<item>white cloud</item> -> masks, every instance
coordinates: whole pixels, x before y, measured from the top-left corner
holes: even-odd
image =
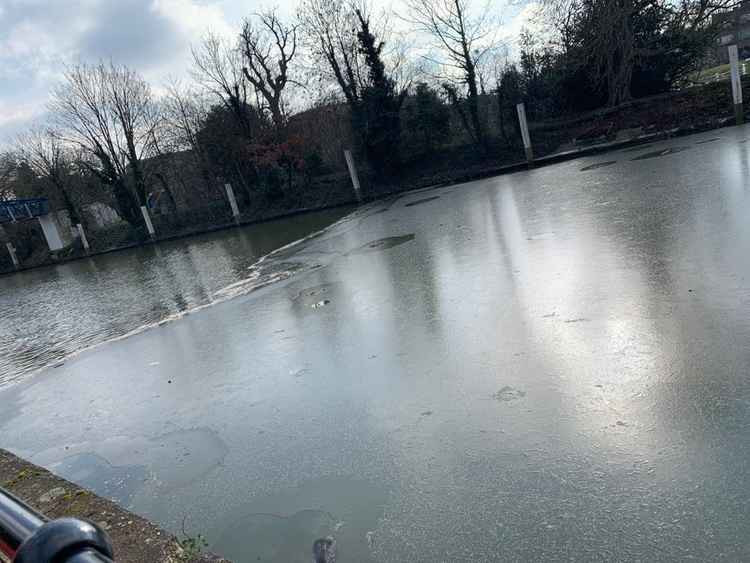
[[[509,49],[511,58],[515,58],[518,54],[518,41],[520,34],[523,29],[527,29],[532,32],[537,32],[541,30],[539,13],[542,8],[541,3],[533,1],[526,4],[506,23],[502,25],[499,34],[500,39],[505,42]]]
[[[0,126],[14,126],[32,119],[37,113],[36,104],[27,104],[25,105],[17,105],[6,108],[0,107]]]
[[[65,64],[109,59],[132,66],[156,85],[168,75],[184,76],[190,63],[190,43],[198,40],[208,28],[222,35],[233,36],[237,24],[228,22],[221,3],[209,3],[199,0],[4,0],[0,9],[0,144],[7,143],[23,124],[43,114],[50,90],[60,77]],[[236,4],[247,5],[239,0],[233,0]]]
[[[219,5],[197,4],[194,0],[153,0],[153,11],[160,17],[170,22],[175,32],[175,44],[170,57],[144,72],[144,76],[153,85],[156,92],[160,92],[164,81],[171,77],[184,77],[191,64],[191,45],[196,43],[209,31],[215,34],[231,39],[236,35],[238,27],[229,24]]]
[[[228,22],[220,6],[215,4],[199,4],[191,0],[154,0],[153,6],[155,11],[173,22],[186,37],[193,38],[199,37],[208,29],[215,33],[229,37],[233,36],[237,29]]]

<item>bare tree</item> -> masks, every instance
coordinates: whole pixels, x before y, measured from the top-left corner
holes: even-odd
[[[162,100],[162,140],[173,150],[199,150],[198,135],[205,121],[208,111],[208,105],[203,94],[190,88],[185,88],[178,82],[172,82],[166,88],[166,94]]]
[[[132,173],[137,196],[141,205],[146,204],[147,192],[144,171],[141,161],[153,153],[155,138],[154,134],[161,118],[157,106],[152,99],[149,85],[133,71],[126,68],[111,66],[109,74],[109,97],[115,120],[121,131],[126,150],[126,159]]]
[[[34,128],[16,140],[17,152],[20,159],[26,163],[37,176],[47,182],[54,194],[59,197],[69,214],[70,219],[73,224],[81,222],[82,218],[73,200],[69,179],[74,170],[75,155],[73,150],[64,144],[59,135],[49,129],[41,128]]]
[[[479,10],[472,10],[471,0],[405,0],[409,13],[403,18],[434,39],[436,49],[443,54],[442,58],[433,61],[446,70],[447,85],[446,90],[454,105],[458,105],[458,90],[455,82],[463,83],[467,90],[467,96],[469,117],[464,120],[474,141],[483,144],[485,135],[479,109],[479,95],[480,91],[477,68],[484,56],[496,46],[493,22],[490,16],[491,3],[487,2]]]
[[[205,125],[209,110],[209,105],[204,95],[189,88],[185,88],[178,82],[173,82],[168,86],[166,96],[162,99],[163,119],[159,137],[161,141],[160,145],[165,152],[175,152],[183,150],[189,150],[208,190],[212,190],[211,173],[211,162],[205,148],[200,140],[200,133]]]
[[[263,100],[263,109],[269,111],[275,127],[280,129],[285,121],[285,108],[284,91],[290,80],[290,66],[297,52],[297,34],[298,24],[287,25],[279,19],[275,10],[255,14],[245,20],[240,38],[241,49],[243,54],[243,74]]]
[[[357,34],[362,30],[358,11],[367,22],[371,32],[384,46],[381,56],[386,68],[387,74],[395,80],[397,91],[408,90],[420,70],[412,61],[410,53],[413,46],[405,37],[394,32],[386,11],[373,13],[368,0],[303,0],[298,11],[302,32],[300,36],[311,59],[308,63],[309,74],[315,76],[323,86],[316,102],[328,99],[333,92],[327,86],[334,84],[351,107],[361,101],[362,91],[370,85],[368,68],[365,55],[361,50]]]
[[[124,219],[134,225],[139,225],[142,221],[138,207],[145,204],[147,196],[146,180],[142,163],[153,151],[154,133],[159,121],[158,111],[152,99],[149,86],[138,74],[124,66],[101,63],[93,66],[83,64],[66,69],[64,82],[53,91],[50,109],[62,139],[83,149],[88,157],[83,162],[106,184],[111,186],[120,212]],[[129,189],[127,179],[132,177],[134,190]]]
[[[242,53],[237,47],[230,45],[212,33],[208,33],[197,47],[192,47],[192,53],[194,65],[193,76],[197,82],[209,92],[218,98],[225,107],[231,111],[244,134],[250,139],[252,132],[252,125],[248,101],[248,83],[242,65]]]
[[[7,150],[0,153],[0,201],[5,201],[13,198],[12,181],[15,173],[16,163],[15,155],[11,151]]]
[[[366,86],[367,72],[359,49],[356,31],[358,27],[357,17],[351,4],[346,0],[305,0],[300,6],[299,17],[309,43],[308,47],[314,59],[313,64],[323,80],[332,80],[339,88],[350,107],[359,102],[362,89]]]

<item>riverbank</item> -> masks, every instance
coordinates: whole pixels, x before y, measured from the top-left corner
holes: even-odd
[[[26,260],[17,268],[5,263],[0,263],[0,276],[51,266],[132,249],[226,230],[263,224],[286,219],[301,215],[356,206],[356,200],[352,199],[340,203],[289,210],[275,214],[253,218],[247,218],[236,221],[228,221],[217,224],[201,225],[191,228],[184,228],[179,231],[161,235],[157,234],[154,238],[142,237],[135,239],[127,235],[122,238],[123,242],[111,245],[103,244],[93,245],[89,252],[85,252],[78,242],[52,256],[45,248],[41,248],[30,259]]]
[[[640,127],[623,129],[609,128],[607,135],[603,134],[594,140],[582,140],[581,145],[564,146],[562,150],[538,157],[532,163],[521,161],[500,165],[487,162],[439,172],[429,175],[421,175],[408,178],[400,185],[383,185],[366,190],[361,201],[356,200],[353,190],[350,197],[316,206],[281,211],[267,215],[258,210],[248,214],[241,215],[238,221],[227,221],[215,224],[186,227],[160,235],[158,227],[155,238],[142,237],[134,240],[129,236],[123,237],[122,242],[111,242],[94,245],[87,254],[79,245],[74,245],[52,256],[42,248],[18,268],[14,268],[8,263],[0,262],[0,275],[4,275],[68,262],[130,249],[234,228],[261,224],[311,213],[355,206],[359,203],[366,203],[428,187],[460,183],[511,173],[531,167],[540,167],[666,139],[698,133],[733,125],[733,119],[725,116],[717,116],[711,119],[662,130]]]
[[[229,563],[228,561],[208,553],[199,553],[192,545],[198,542],[197,536],[179,539],[145,519],[127,511],[114,503],[53,474],[47,470],[22,459],[7,451],[0,449],[0,486],[13,494],[49,518],[73,517],[95,522],[106,531],[113,543],[116,563]]]

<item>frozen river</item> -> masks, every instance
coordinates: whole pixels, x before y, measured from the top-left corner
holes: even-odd
[[[180,306],[165,289],[161,302],[174,303],[167,322],[83,352],[53,367],[0,389],[0,445],[119,502],[169,528],[207,535],[212,550],[238,561],[309,562],[312,540],[330,534],[338,540],[340,562],[606,560],[750,560],[750,185],[750,128],[730,128],[471,183],[412,193],[361,208],[317,235],[274,253],[250,268],[255,256],[212,285],[209,297]],[[212,267],[209,251],[192,269],[177,269],[164,288],[189,287]],[[99,300],[117,299],[139,280],[103,286]],[[238,230],[217,234],[216,249],[231,244],[241,255]],[[83,274],[76,284],[98,283],[95,273]]]

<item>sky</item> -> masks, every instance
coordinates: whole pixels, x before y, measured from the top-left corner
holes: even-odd
[[[276,6],[282,16],[292,17],[298,0],[280,0],[274,3],[263,3],[250,0],[0,0],[0,146],[9,144],[16,135],[36,122],[43,120],[51,88],[59,81],[65,64],[109,60],[130,66],[140,72],[157,91],[170,79],[188,79],[191,58],[189,45],[197,43],[208,30],[231,38],[236,34],[244,17],[252,12]],[[503,6],[499,36],[512,40],[524,24],[528,24],[531,4]],[[404,9],[399,0],[373,0],[374,7],[398,13]]]

